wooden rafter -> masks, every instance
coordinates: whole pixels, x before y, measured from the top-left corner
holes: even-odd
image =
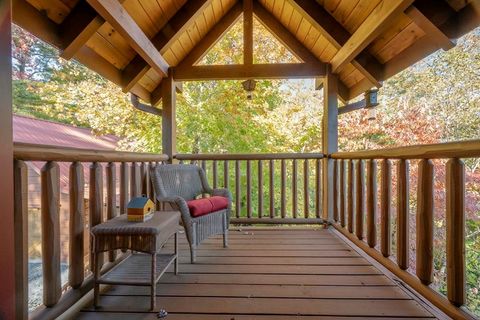
[[[200,15],[207,6],[210,5],[212,0],[196,0],[194,1],[187,1],[179,10],[151,40],[156,49],[163,55],[170,45],[176,41],[199,15]],[[148,71],[150,67],[140,55],[136,55],[124,69],[122,78],[123,86],[123,90],[126,92],[130,90]]]
[[[243,53],[244,64],[248,65],[253,63],[253,0],[243,0],[243,45],[244,55]]]
[[[349,63],[364,49],[382,32],[395,20],[395,17],[405,10],[414,0],[383,0],[352,35],[336,54],[331,61],[333,72],[338,72]]]
[[[82,47],[105,22],[105,20],[97,14],[95,10],[87,3],[82,1],[76,5],[62,23],[60,30],[61,36],[64,40],[65,47],[60,54],[61,57],[68,60],[74,57],[75,53]]]
[[[69,45],[71,41],[62,37],[61,27],[49,19],[29,3],[23,0],[14,0],[12,3],[12,9],[14,23],[33,34],[40,39],[54,46],[60,50],[64,50]],[[117,85],[121,86],[121,72],[111,64],[92,50],[85,46],[75,53],[75,59],[86,66]],[[130,90],[146,102],[150,101],[150,95],[141,85],[137,85]]]
[[[338,50],[347,42],[351,35],[340,23],[336,21],[332,15],[319,4],[315,1],[305,0],[287,0],[297,11],[301,12],[304,16],[322,35],[324,37]],[[365,50],[363,50],[351,62],[370,82],[372,86],[381,87],[379,80],[381,77],[382,69],[381,64],[369,53]]]
[[[168,64],[138,25],[118,1],[119,0],[87,0],[90,5],[108,22],[113,26],[115,30],[125,38],[133,49],[154,69],[163,77],[167,77],[169,65]]]

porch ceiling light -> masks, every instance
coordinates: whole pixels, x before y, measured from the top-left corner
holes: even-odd
[[[244,89],[247,93],[247,98],[248,100],[252,100],[253,96],[253,92],[256,86],[256,81],[252,79],[248,79],[248,80],[242,82],[242,85]]]
[[[378,89],[370,89],[365,92],[365,101],[366,105],[365,107],[367,110],[367,119],[370,120],[375,120],[376,118],[376,108],[379,104],[377,100],[378,94]]]

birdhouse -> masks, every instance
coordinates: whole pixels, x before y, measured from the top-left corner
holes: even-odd
[[[127,217],[129,221],[145,221],[149,219],[153,215],[154,209],[154,203],[148,198],[144,196],[140,197],[136,197],[130,200],[127,207]]]

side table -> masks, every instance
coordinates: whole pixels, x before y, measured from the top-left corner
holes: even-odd
[[[156,290],[156,283],[174,261],[174,273],[178,274],[178,231],[180,216],[179,211],[166,211],[164,212],[155,212],[153,217],[149,220],[144,222],[128,222],[126,213],[91,228],[92,243],[94,282],[94,308],[99,304],[99,284],[146,286],[151,286],[151,310],[155,310]],[[99,256],[102,252],[116,250],[118,249],[131,250],[133,253],[105,274],[100,275]],[[162,247],[173,235],[175,244],[173,254],[159,254],[158,252]]]

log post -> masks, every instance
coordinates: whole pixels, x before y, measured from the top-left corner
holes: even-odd
[[[391,182],[392,184],[391,175],[391,161],[387,159],[382,160],[381,175],[381,238],[381,251],[383,256],[387,257],[391,255],[391,213]]]
[[[236,159],[235,164],[235,206],[236,218],[240,218],[241,212],[241,170],[240,161]]]
[[[409,208],[409,161],[401,159],[398,163],[397,172],[397,245],[397,265],[403,270],[408,269],[409,259],[409,221],[410,217]]]
[[[251,218],[252,216],[252,209],[251,200],[252,196],[251,192],[252,186],[251,167],[251,161],[247,159],[246,164],[246,184],[247,182],[246,190],[247,214],[247,218]]]
[[[116,164],[112,162],[109,162],[106,168],[107,173],[106,177],[107,181],[107,218],[108,220],[112,219],[117,216],[116,201]],[[115,261],[116,257],[116,251],[110,251],[108,260],[111,262]],[[142,163],[142,171],[146,172],[145,167],[145,163]],[[146,183],[143,183],[142,186],[146,186]]]
[[[161,83],[162,101],[162,153],[163,153],[169,156],[168,163],[174,163],[173,158],[177,152],[176,147],[176,89],[175,82],[173,78],[172,72],[170,69],[168,77],[164,78]]]
[[[329,154],[338,151],[338,100],[337,98],[338,90],[337,86],[338,82],[337,76],[331,72],[331,66],[328,65],[326,75],[323,81],[324,98],[322,128],[322,150],[324,154]],[[322,185],[323,195],[323,218],[327,221],[332,221],[334,196],[333,191],[333,181],[334,177],[333,172],[333,159],[325,158],[323,161],[323,181]]]
[[[269,212],[270,218],[274,218],[275,214],[275,204],[274,185],[274,160],[270,160],[269,163]]]
[[[296,159],[293,159],[292,162],[292,216],[293,218],[297,218],[298,207],[297,203],[298,197],[298,191],[297,180],[298,176],[297,171],[298,173],[298,167]]]
[[[261,218],[262,218],[263,214],[263,164],[262,160],[258,160],[258,186],[258,217]]]
[[[14,164],[14,186],[15,190],[14,195],[14,209],[15,261],[15,279],[16,301],[16,311],[18,319],[28,319],[28,168],[24,161],[16,160]]]
[[[59,300],[61,296],[60,259],[60,224],[59,219],[60,197],[60,170],[58,164],[54,162],[48,162],[41,168],[41,215],[42,237],[42,258],[43,280],[43,302],[45,306],[50,307],[56,304]]]
[[[73,162],[70,167],[69,178],[69,203],[70,207],[69,226],[69,284],[74,288],[78,288],[83,283],[84,279],[84,218],[85,211],[84,206],[84,201],[85,197],[84,190],[84,166],[79,162]]]
[[[100,163],[94,162],[90,167],[89,190],[89,220],[90,228],[102,222],[103,212],[103,169]],[[103,264],[103,254],[99,254],[98,263],[98,267],[101,268]],[[93,255],[91,252],[90,257],[90,267],[93,272]]]
[[[0,143],[0,202],[2,206],[0,213],[1,222],[0,227],[0,251],[2,255],[0,259],[0,281],[1,285],[0,296],[0,317],[7,319],[21,319],[23,312],[19,315],[16,311],[20,305],[15,306],[16,302],[15,297],[23,299],[21,296],[16,296],[15,285],[15,243],[14,232],[15,228],[14,215],[14,186],[12,120],[12,76],[11,31],[12,22],[11,15],[11,0],[0,1],[0,43]]]
[[[347,179],[348,183],[347,204],[348,212],[347,210],[348,224],[348,231],[352,234],[354,229],[353,223],[354,225],[354,192],[353,169],[353,160],[349,160],[348,162]]]
[[[356,188],[356,198],[355,229],[355,233],[358,239],[362,240],[363,238],[364,211],[365,193],[365,189],[364,182],[365,184],[364,164],[363,160],[359,159],[356,163],[355,177],[356,181],[355,180]]]
[[[129,199],[129,193],[128,189],[129,183],[129,167],[127,162],[122,162],[120,166],[120,214],[126,214],[127,212],[127,206]]]
[[[345,214],[345,174],[344,161],[340,159],[341,160],[338,160],[339,167],[338,165],[339,171],[339,197],[340,217],[340,223],[342,227],[345,227],[346,223]]]
[[[308,218],[309,216],[310,202],[309,185],[310,179],[309,164],[309,160],[305,158],[304,163],[304,169],[303,167],[304,178],[303,182],[304,182],[304,210],[304,218]]]
[[[447,161],[446,182],[446,229],[447,237],[446,241],[447,259],[447,297],[454,305],[460,306],[466,303],[465,287],[465,205],[464,201],[465,197],[465,174],[463,161],[455,158]]]
[[[367,193],[366,200],[367,222],[367,241],[368,245],[372,248],[376,246],[376,226],[377,204],[377,184],[376,180],[377,172],[377,165],[376,160],[372,159],[368,161],[367,168]]]
[[[424,159],[419,162],[418,169],[417,209],[416,222],[416,273],[418,277],[423,284],[428,285],[433,281],[433,224],[434,196],[433,192],[434,178],[434,171],[433,162],[428,159]]]
[[[334,222],[338,222],[339,220],[339,201],[338,203],[339,195],[338,182],[339,167],[338,160],[333,161],[333,172],[334,170],[333,177],[334,175],[333,184],[333,191],[334,195],[333,210],[333,218]]]

